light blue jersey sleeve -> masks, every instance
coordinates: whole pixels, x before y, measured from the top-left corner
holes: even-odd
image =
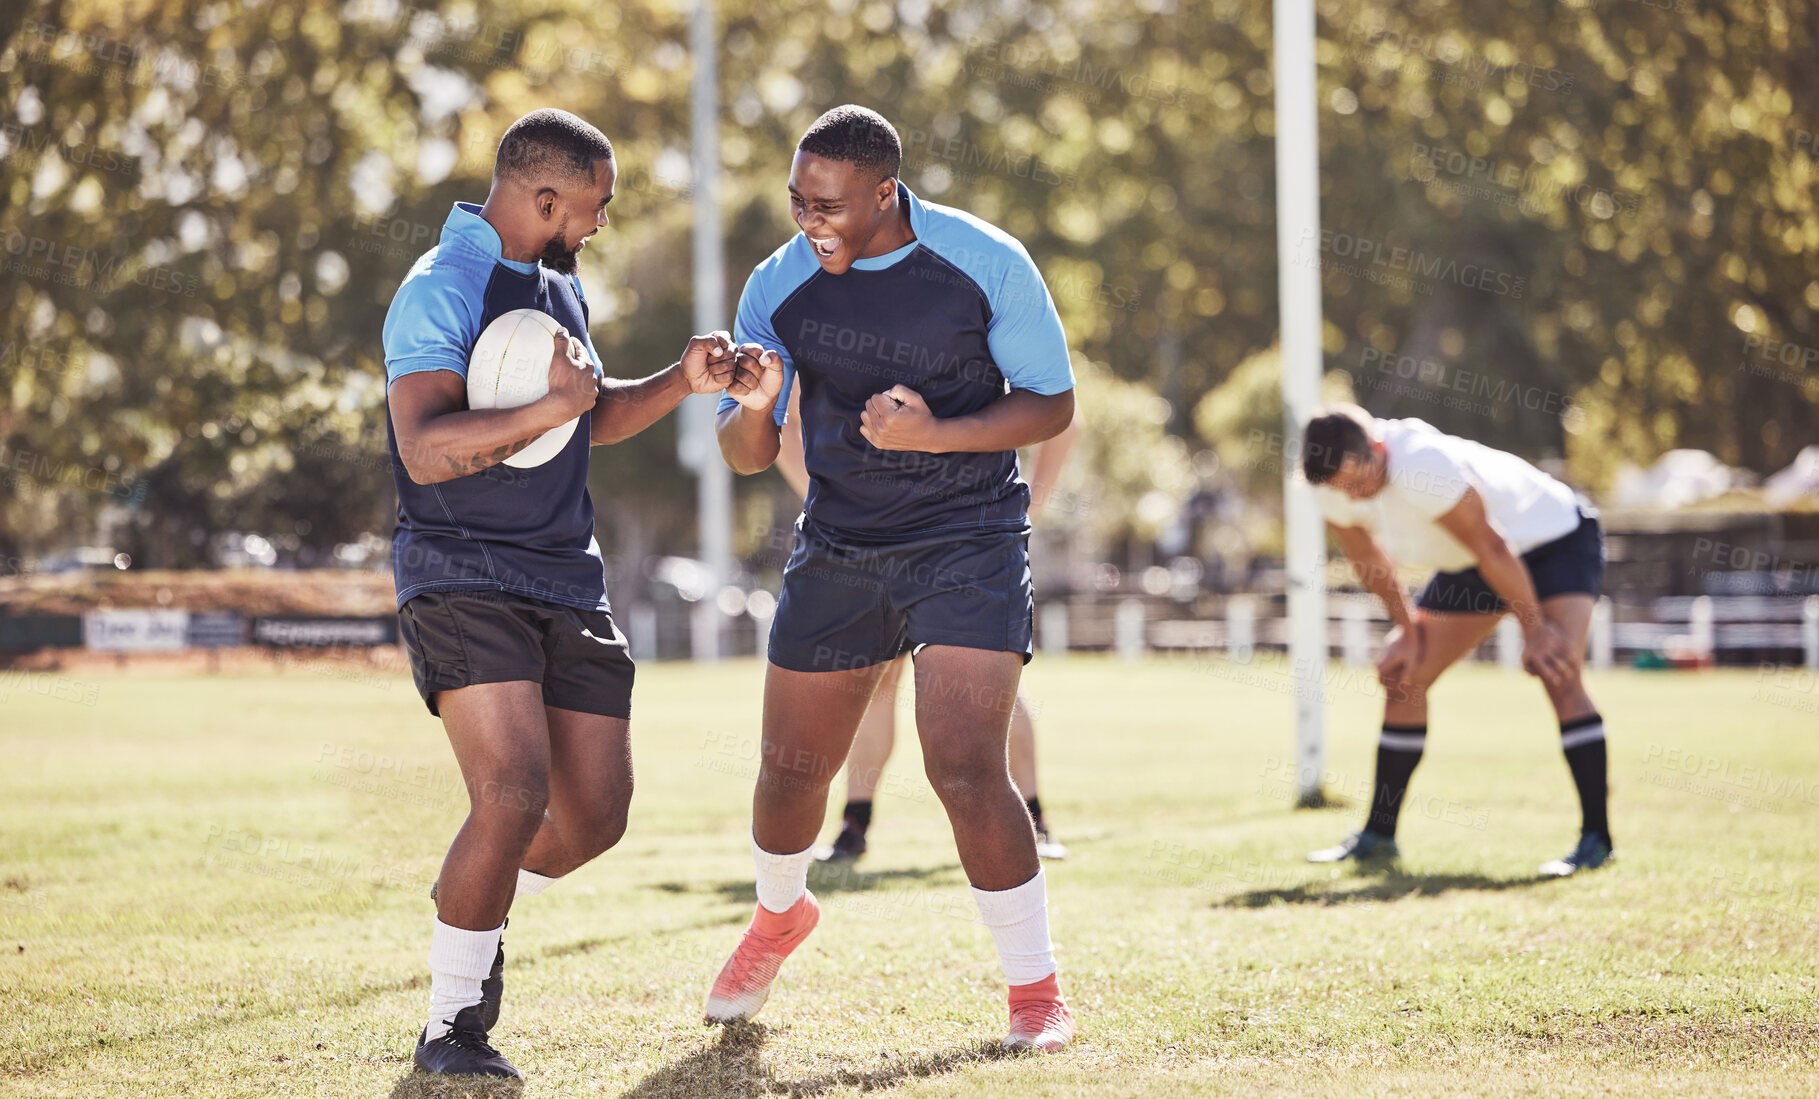
[[[446,369],[465,379],[470,352],[480,333],[481,296],[467,293],[460,267],[441,263],[432,252],[420,259],[394,296],[383,325],[382,338],[388,385],[407,374]]]
[[[740,297],[733,334],[736,343],[752,342],[777,352],[783,364],[784,380],[773,414],[777,425],[785,424],[795,377],[795,367],[784,342],[774,330],[771,318],[786,299],[820,268],[807,254],[806,245],[797,236],[753,270]],[[718,408],[721,413],[738,404],[730,394],[723,392]]]
[[[993,314],[986,339],[994,361],[1013,389],[1025,389],[1049,396],[1073,390],[1075,383],[1066,337],[1055,304],[1036,266],[1021,243],[1011,240],[1003,270],[1004,276],[997,286],[985,286]]]
[[[979,218],[951,208],[929,206],[924,241],[929,247],[972,279],[985,294],[992,313],[986,341],[995,363],[1011,387],[1051,396],[1071,390],[1075,384],[1066,337],[1054,301],[1032,258],[1018,239]]]

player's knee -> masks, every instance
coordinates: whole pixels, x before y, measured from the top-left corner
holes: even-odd
[[[1427,678],[1417,675],[1411,675],[1384,682],[1386,701],[1392,704],[1421,705],[1425,703],[1427,693],[1433,682],[1433,678]]]
[[[1575,661],[1564,676],[1552,682],[1543,682],[1550,700],[1557,710],[1572,707],[1582,699],[1585,693],[1580,667]]]
[[[580,828],[580,845],[585,848],[586,858],[592,858],[610,849],[618,843],[627,829],[627,806],[619,804],[604,807],[601,811],[589,816]]]
[[[540,823],[549,802],[547,773],[518,771],[500,773],[480,778],[469,783],[471,801],[475,812],[521,822],[521,826],[534,830]]]
[[[933,789],[945,805],[964,804],[990,796],[1009,781],[1007,767],[1002,756],[983,753],[966,752],[929,755],[925,761],[925,771]]]

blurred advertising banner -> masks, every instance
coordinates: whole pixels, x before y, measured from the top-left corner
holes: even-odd
[[[186,647],[189,612],[181,610],[122,609],[89,611],[83,617],[83,642],[92,651],[130,652],[177,651]]]
[[[350,617],[273,616],[254,618],[252,625],[252,644],[282,648],[312,648],[334,646],[365,646],[391,644],[397,642],[397,620],[394,616]]]

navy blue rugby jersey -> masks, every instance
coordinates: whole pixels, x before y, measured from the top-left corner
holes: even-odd
[[[977,454],[880,451],[860,434],[860,414],[869,398],[899,383],[918,392],[940,419],[975,413],[1015,388],[1053,396],[1075,386],[1065,335],[1048,289],[1022,243],[998,228],[957,209],[922,202],[899,182],[915,240],[887,255],[857,260],[846,274],[831,275],[820,266],[805,235],[799,232],[753,271],[740,299],[734,336],[779,351],[786,376],[774,416],[784,424],[792,388],[800,383],[803,438],[810,484],[803,511],[816,525],[835,534],[885,540],[947,532],[1025,530],[1029,497],[1014,450]],[[721,410],[737,404],[723,393]]]
[[[594,533],[595,513],[586,487],[592,412],[586,412],[564,449],[543,465],[523,470],[502,464],[431,486],[416,484],[406,474],[388,413],[387,434],[399,503],[392,553],[398,606],[424,592],[496,590],[586,609],[609,610],[601,552]],[[536,264],[505,260],[499,235],[471,203],[455,203],[438,244],[417,260],[391,302],[382,332],[388,385],[413,372],[445,369],[465,379],[470,352],[481,333],[496,318],[517,308],[537,308],[583,339],[597,373],[601,363],[588,335],[588,312],[578,279]]]

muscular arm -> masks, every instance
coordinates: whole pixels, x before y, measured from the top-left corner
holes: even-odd
[[[1059,434],[1072,422],[1075,409],[1074,393],[1071,389],[1055,395],[1039,394],[1031,390],[1014,390],[971,415],[935,420],[935,432],[927,449],[934,452],[989,452],[1011,450],[1045,441]]]
[[[400,456],[408,474],[418,484],[436,484],[474,473],[504,461],[543,434],[571,418],[557,400],[547,397],[513,409],[469,410],[465,380],[453,371],[431,370],[404,375],[389,386],[387,402]]]
[[[633,380],[606,379],[602,383],[602,392],[592,408],[591,444],[598,445],[617,443],[637,434],[677,407],[692,391],[678,365],[673,366],[643,379]]]
[[[736,405],[719,413],[716,419],[716,433],[724,459],[733,471],[742,475],[754,474],[769,468],[776,458],[780,447],[780,430],[770,411],[756,411],[741,405]]]
[[[1052,495],[1069,456],[1079,438],[1081,427],[1081,417],[1077,404],[1066,427],[1060,432],[1037,446],[1032,457],[1029,481],[1031,488],[1030,514],[1033,519],[1044,511]]]
[[[806,497],[809,485],[800,415],[800,387],[792,388],[787,421],[781,428],[779,438],[780,448],[774,464],[796,495]]]
[[[616,443],[637,434],[677,407],[688,394],[718,392],[732,379],[733,345],[730,335],[723,330],[690,338],[682,357],[668,368],[646,378],[632,381],[601,380],[601,392],[592,405],[591,445]]]
[[[1073,419],[1075,406],[1073,389],[1050,395],[1017,388],[970,415],[940,418],[933,415],[919,393],[899,384],[872,397],[861,415],[861,434],[878,449],[938,453],[985,453],[1017,449],[1047,440],[1062,432]]]
[[[1490,523],[1481,498],[1475,488],[1468,488],[1458,504],[1438,518],[1437,523],[1469,550],[1476,559],[1478,570],[1492,590],[1503,599],[1526,633],[1531,633],[1544,625],[1533,581],[1527,567],[1513,551],[1506,540]]]
[[[1394,564],[1369,531],[1361,527],[1340,526],[1330,522],[1326,525],[1336,538],[1347,557],[1360,584],[1379,598],[1393,622],[1406,631],[1414,630],[1413,614],[1405,591],[1396,577]]]

